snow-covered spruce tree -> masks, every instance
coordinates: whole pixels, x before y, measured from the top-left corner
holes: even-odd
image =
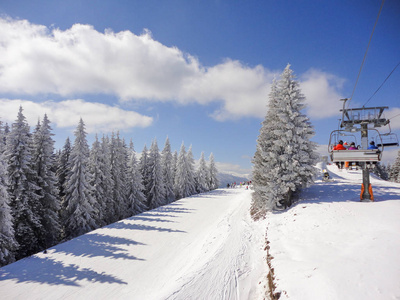
[[[95,201],[92,195],[92,187],[90,186],[89,157],[90,152],[86,137],[85,126],[83,121],[81,118],[75,132],[75,140],[71,152],[68,164],[70,167],[70,171],[65,186],[65,196],[62,205],[62,211],[65,239],[70,239],[91,231],[97,227],[94,215],[98,213],[95,209]]]
[[[213,190],[218,188],[219,184],[218,175],[218,171],[215,164],[214,157],[213,153],[211,153],[209,157],[209,173],[208,177],[209,183],[208,182],[209,190]]]
[[[147,198],[147,202],[149,209],[153,209],[166,204],[165,185],[163,176],[163,172],[161,162],[161,157],[157,143],[157,139],[154,139],[151,146],[148,157],[148,166],[149,170],[148,185],[147,189],[148,191]]]
[[[399,179],[400,173],[400,151],[399,149],[397,157],[392,166],[391,164],[389,175],[389,180],[393,182],[400,182],[400,177]]]
[[[123,140],[119,136],[118,132],[116,137],[112,132],[110,148],[111,152],[111,176],[113,183],[113,205],[114,217],[113,222],[120,220],[127,217],[127,209],[128,211],[127,202],[126,174],[127,172],[127,151],[126,146]]]
[[[183,198],[191,196],[191,191],[192,192],[194,188],[191,184],[193,183],[189,179],[190,175],[189,174],[189,166],[188,166],[186,150],[183,142],[178,156],[175,178],[174,183],[174,188],[175,196],[177,200]]]
[[[113,184],[111,172],[111,160],[110,145],[110,141],[108,137],[103,135],[101,142],[101,150],[102,154],[100,157],[100,171],[103,176],[101,182],[103,193],[103,219],[103,223],[107,225],[112,223],[114,218],[113,202]]]
[[[175,150],[172,155],[172,176],[174,180],[175,183],[176,172],[177,168],[178,155],[178,152]]]
[[[35,253],[41,250],[38,243],[38,238],[43,232],[43,228],[40,221],[41,199],[40,187],[37,186],[35,179],[37,175],[34,170],[32,164],[32,147],[30,129],[25,117],[22,112],[22,107],[20,107],[16,122],[12,124],[12,128],[7,137],[7,142],[5,156],[8,165],[7,170],[9,177],[9,184],[8,189],[10,196],[10,205],[14,220],[15,238],[19,245],[16,255],[16,260]]]
[[[66,180],[70,171],[70,168],[68,164],[69,159],[71,152],[71,146],[69,137],[67,137],[67,138],[59,156],[58,155],[57,168],[56,174],[58,181],[59,198],[62,202],[65,196],[64,188]]]
[[[127,173],[127,186],[128,192],[127,197],[129,206],[129,210],[131,215],[135,215],[143,212],[148,210],[147,204],[147,200],[143,192],[144,188],[142,181],[142,177],[140,173],[135,151],[134,150],[133,143],[131,140],[129,149],[130,151],[130,156],[128,164]]]
[[[196,186],[196,178],[195,180],[196,174],[195,167],[195,163],[192,150],[192,146],[190,146],[188,151],[187,154],[188,175],[188,180],[190,183],[191,191],[190,189],[190,194],[193,195],[197,193]]]
[[[147,200],[147,195],[149,192],[148,188],[149,186],[150,171],[149,170],[148,157],[149,153],[146,145],[145,144],[141,154],[139,162],[139,170],[141,174],[142,178],[142,183],[144,187],[144,188],[143,192],[146,197]]]
[[[317,158],[315,151],[316,145],[309,140],[314,135],[314,130],[307,116],[300,112],[304,107],[303,102],[305,98],[301,93],[298,82],[296,81],[289,64],[285,69],[276,85],[271,92],[269,109],[272,109],[271,114],[267,114],[263,127],[260,131],[260,135],[257,142],[257,148],[254,161],[256,173],[253,181],[256,192],[252,201],[256,201],[265,203],[265,210],[270,210],[276,208],[285,208],[291,205],[294,191],[296,192],[312,183],[315,172],[314,164]],[[261,172],[266,172],[267,176],[260,176]],[[255,203],[253,203],[254,207],[260,207]],[[268,116],[274,116],[269,119]]]
[[[41,189],[41,203],[40,220],[43,227],[42,237],[39,243],[40,248],[46,249],[58,243],[61,231],[61,227],[59,215],[60,207],[59,192],[57,186],[57,177],[54,171],[54,141],[52,137],[50,122],[46,114],[45,115],[42,122],[34,133],[33,138],[33,165],[37,175],[36,180],[37,184]]]
[[[266,116],[263,121],[257,141],[256,150],[253,160],[253,174],[252,179],[254,190],[252,195],[251,214],[253,218],[258,219],[264,216],[268,210],[272,210],[274,203],[273,199],[278,198],[277,190],[275,187],[272,174],[274,173],[274,176],[278,176],[276,167],[274,166],[277,165],[276,155],[269,151],[273,145],[274,141],[279,140],[274,130],[278,129],[277,125],[280,124],[278,116],[276,112],[277,108],[278,95],[277,88],[277,82],[274,80],[271,87],[271,91],[269,95],[268,108]]]
[[[204,152],[202,152],[200,157],[199,166],[196,173],[196,189],[198,193],[208,192],[209,188],[208,184],[209,180],[208,178],[209,172],[205,159]]]
[[[95,206],[95,210],[98,212],[95,216],[97,226],[101,227],[106,225],[105,216],[106,211],[107,207],[106,198],[106,194],[104,188],[104,184],[105,176],[103,172],[104,170],[104,153],[98,138],[97,133],[95,136],[95,140],[92,145],[90,152],[89,161],[90,183],[92,187],[92,195],[94,199]]]
[[[18,247],[18,245],[15,239],[13,223],[13,219],[10,206],[9,207],[10,196],[7,190],[8,182],[7,166],[2,153],[0,153],[0,267],[15,261],[15,256],[14,254]]]
[[[173,164],[173,157],[171,152],[171,148],[168,136],[166,139],[164,148],[161,154],[162,159],[161,162],[163,173],[164,182],[165,188],[165,193],[166,203],[170,203],[174,201],[175,200],[174,187],[174,170],[175,166]]]

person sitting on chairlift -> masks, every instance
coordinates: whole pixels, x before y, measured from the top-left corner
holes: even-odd
[[[339,140],[338,144],[332,149],[335,150],[346,150],[346,149],[343,145],[343,141],[341,140]]]
[[[370,145],[367,149],[371,150],[375,149],[379,149],[378,148],[375,144],[373,140],[372,142],[371,140]]]
[[[356,150],[359,148],[356,147],[354,142],[351,142],[350,147],[349,146],[348,150]]]

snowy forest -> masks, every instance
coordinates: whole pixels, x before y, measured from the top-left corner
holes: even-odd
[[[95,229],[195,194],[212,190],[218,188],[217,170],[212,152],[207,163],[203,152],[196,169],[191,146],[187,151],[183,142],[179,152],[172,152],[168,136],[162,151],[158,148],[157,139],[153,140],[149,151],[145,145],[140,157],[136,154],[132,141],[127,145],[124,139],[114,133],[109,136],[96,137],[90,149],[87,141],[84,121],[81,119],[74,133],[75,137],[73,145],[68,137],[62,149],[55,152],[52,129],[47,115],[39,122],[32,133],[20,106],[16,121],[10,126],[0,123],[0,267]]]

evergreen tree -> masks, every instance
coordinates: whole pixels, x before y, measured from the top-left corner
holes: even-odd
[[[289,64],[282,74],[278,83],[274,83],[270,95],[269,110],[263,123],[257,143],[256,153],[253,161],[254,165],[253,182],[255,191],[252,204],[252,213],[264,215],[266,211],[279,207],[286,207],[291,205],[294,191],[296,192],[312,183],[315,172],[314,164],[317,158],[315,151],[316,145],[309,139],[315,134],[309,119],[301,111],[304,107],[304,97],[301,93],[298,82],[296,81]]]
[[[191,175],[188,173],[190,172],[188,164],[186,150],[183,142],[182,143],[179,154],[177,162],[176,173],[174,183],[174,190],[176,199],[179,199],[191,196],[193,188],[191,181],[189,179]]]
[[[13,218],[11,213],[11,209],[9,205],[10,198],[9,194],[7,190],[8,182],[7,167],[4,159],[4,155],[0,152],[0,267],[15,261],[15,256],[14,254],[18,247],[15,237],[13,223]]]
[[[209,182],[209,190],[213,190],[218,188],[219,184],[218,175],[218,171],[215,164],[214,157],[213,153],[211,153],[209,157],[209,178],[208,176]]]
[[[58,181],[57,181],[59,193],[59,198],[60,198],[62,202],[65,196],[64,185],[65,187],[66,180],[70,171],[70,168],[68,164],[70,155],[71,153],[71,146],[69,137],[68,136],[63,147],[58,157],[56,174]]]
[[[141,174],[142,178],[142,182],[144,187],[144,195],[146,196],[146,200],[149,192],[149,184],[150,172],[149,168],[148,157],[149,153],[146,145],[145,144],[141,154],[139,162],[139,170]]]
[[[54,158],[54,142],[52,136],[50,122],[46,114],[41,124],[39,124],[33,136],[33,165],[37,175],[36,180],[37,184],[41,189],[41,204],[40,219],[43,229],[40,241],[40,248],[45,249],[58,243],[60,235],[61,229],[59,214],[60,209],[59,192],[57,188],[57,177],[53,170],[55,165]]]
[[[95,140],[90,151],[89,164],[90,180],[90,184],[92,187],[92,195],[94,199],[95,207],[95,211],[99,212],[95,215],[96,223],[99,227],[106,225],[105,219],[106,207],[106,195],[103,184],[105,177],[103,172],[104,168],[104,157],[103,159],[104,154],[99,141],[96,133]]]
[[[208,192],[209,188],[208,182],[209,182],[208,176],[209,174],[207,166],[204,155],[204,152],[202,152],[201,155],[198,169],[196,173],[196,189],[198,193]]]
[[[101,142],[101,153],[99,161],[100,161],[100,173],[103,176],[101,180],[102,189],[104,194],[102,195],[103,199],[103,221],[102,223],[107,225],[112,223],[114,219],[114,213],[113,202],[114,204],[113,195],[113,183],[111,169],[111,158],[110,141],[108,137],[103,135]]]
[[[196,186],[196,180],[195,163],[192,150],[192,146],[190,146],[188,151],[187,154],[187,162],[188,172],[187,176],[188,176],[187,180],[189,181],[190,185],[189,184],[190,190],[190,195],[193,195],[197,193]]]
[[[166,204],[165,185],[163,176],[163,172],[161,164],[161,157],[157,143],[156,139],[153,140],[149,153],[148,160],[148,165],[149,173],[147,190],[148,190],[147,198],[147,202],[149,209],[153,209]]]
[[[40,190],[35,181],[37,175],[32,166],[32,150],[30,129],[25,117],[22,112],[22,107],[20,107],[16,122],[12,124],[12,130],[8,135],[5,155],[8,165],[9,184],[8,188],[10,196],[10,205],[14,220],[14,225],[15,237],[20,247],[19,248],[15,258],[19,259],[40,251],[39,241],[38,238],[43,232],[43,228],[40,219],[41,203],[40,201],[42,197]]]
[[[147,210],[147,200],[143,192],[144,188],[142,181],[142,176],[140,172],[133,145],[131,140],[130,147],[130,158],[128,164],[128,176],[127,180],[128,196],[129,210],[132,215],[138,214],[143,212]]]
[[[112,132],[110,148],[111,154],[111,171],[112,185],[113,205],[114,217],[112,222],[115,222],[124,218],[127,217],[127,196],[126,179],[127,157],[127,153],[126,148],[123,141],[119,138],[119,132],[116,137]]]
[[[169,138],[167,137],[164,148],[161,155],[162,155],[162,160],[161,162],[162,166],[163,174],[165,189],[165,193],[166,203],[170,203],[174,201],[175,200],[174,187],[174,170],[175,166],[173,164],[173,156],[171,152],[171,148],[169,140]]]
[[[395,161],[391,167],[390,166],[389,180],[393,182],[400,182],[400,177],[399,179],[400,171],[400,149],[398,152],[398,155]]]
[[[85,126],[83,121],[81,118],[80,121],[75,132],[75,140],[71,152],[69,160],[70,171],[65,186],[65,198],[62,204],[63,211],[62,213],[65,228],[64,231],[66,239],[70,239],[88,232],[96,228],[95,214],[97,213],[95,210],[95,201],[92,195],[92,187],[90,186],[89,159],[90,152],[86,137]]]

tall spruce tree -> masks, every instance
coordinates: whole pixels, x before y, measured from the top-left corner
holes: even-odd
[[[168,136],[166,139],[164,148],[161,154],[162,158],[161,164],[162,164],[163,175],[165,188],[165,193],[166,203],[170,203],[174,201],[175,200],[174,187],[174,173],[173,156],[171,152],[171,148]]]
[[[253,182],[255,191],[253,195],[252,212],[257,217],[264,215],[266,211],[276,208],[285,208],[292,204],[293,193],[311,184],[315,173],[314,165],[317,158],[315,151],[316,145],[309,139],[315,134],[308,117],[300,112],[304,107],[303,103],[305,99],[300,90],[299,85],[295,78],[289,64],[283,72],[279,81],[274,83],[270,94],[269,111],[262,125],[257,143],[256,153],[253,161],[254,165],[254,170]]]
[[[147,198],[147,202],[149,209],[153,209],[166,204],[165,186],[162,167],[161,162],[161,157],[156,139],[154,139],[151,146],[148,157],[148,167],[149,171],[148,184],[147,190],[148,190]]]
[[[400,182],[400,151],[399,149],[397,157],[394,163],[391,165],[389,173],[389,180],[393,182]]]
[[[23,113],[22,107],[20,107],[16,122],[12,124],[12,128],[10,132],[7,136],[7,140],[5,156],[8,163],[9,184],[8,189],[10,196],[10,205],[14,220],[15,238],[19,245],[19,248],[16,254],[16,258],[19,259],[37,252],[41,250],[39,243],[39,238],[43,232],[43,227],[40,220],[41,204],[41,196],[40,187],[36,185],[36,180],[37,175],[32,165],[32,146],[30,130],[29,126]]]
[[[90,180],[90,184],[92,187],[92,195],[94,199],[95,209],[98,213],[95,215],[96,221],[97,226],[101,227],[106,225],[105,219],[106,207],[107,203],[106,202],[104,186],[105,176],[103,172],[104,168],[103,163],[104,165],[104,153],[99,141],[97,134],[95,136],[95,140],[92,145],[90,152],[89,163]]]
[[[143,192],[144,188],[142,181],[142,177],[141,173],[140,173],[135,151],[133,146],[133,142],[131,140],[130,147],[130,156],[128,164],[128,169],[127,183],[128,193],[127,197],[129,205],[129,210],[131,215],[135,215],[143,212],[148,209],[147,204],[147,200]]]
[[[18,247],[15,237],[13,223],[13,219],[10,206],[9,205],[10,200],[10,196],[7,190],[8,182],[7,166],[2,153],[0,153],[0,267],[15,261],[15,254],[14,254]]]
[[[195,188],[193,184],[193,180],[189,179],[194,177],[190,166],[189,165],[188,158],[184,144],[182,143],[178,157],[175,176],[174,185],[174,190],[176,199],[179,199],[191,196]]]
[[[103,176],[101,182],[103,193],[103,219],[104,223],[107,225],[112,223],[114,219],[114,215],[113,202],[114,204],[113,195],[113,183],[111,169],[111,158],[110,141],[108,137],[103,135],[101,142],[101,149],[102,155],[100,155],[100,172]]]
[[[188,175],[187,173],[190,189],[190,195],[193,195],[197,193],[196,186],[196,178],[195,163],[193,155],[192,146],[191,144],[187,153],[187,159]]]
[[[57,178],[54,169],[54,141],[52,137],[50,122],[46,114],[45,115],[42,122],[37,128],[33,136],[33,165],[37,175],[36,180],[37,184],[41,189],[41,203],[40,220],[43,227],[42,237],[40,241],[40,247],[44,249],[48,248],[58,243],[61,231],[61,226],[59,216],[60,207],[59,192],[57,186]]]
[[[90,152],[86,137],[85,125],[81,118],[75,132],[75,140],[71,152],[69,160],[70,171],[65,186],[65,197],[62,206],[62,214],[64,222],[64,231],[66,239],[70,239],[88,232],[96,228],[95,214],[99,212],[95,212],[95,201],[92,195],[92,188],[90,184],[89,159]]]
[[[71,146],[69,137],[68,136],[63,147],[58,157],[56,174],[58,181],[57,179],[57,184],[59,192],[59,198],[62,202],[65,196],[65,192],[64,189],[67,178],[70,171],[70,168],[68,164],[70,155],[71,153]]]
[[[209,189],[212,190],[217,189],[219,185],[218,174],[218,170],[217,170],[215,162],[213,153],[211,153],[209,157],[209,173],[208,177],[209,183]]]
[[[206,160],[205,162],[204,152],[202,152],[200,157],[199,166],[196,173],[196,189],[198,193],[201,193],[206,192],[210,189],[208,184],[209,180],[208,178],[209,174],[209,170],[207,167]]]

